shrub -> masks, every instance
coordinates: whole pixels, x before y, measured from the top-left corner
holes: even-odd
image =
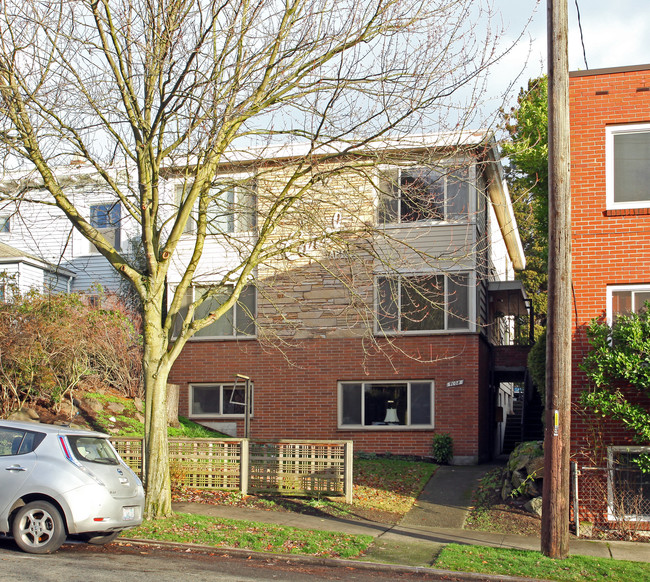
[[[133,326],[128,315],[119,309],[109,310],[98,309],[85,304],[80,296],[75,294],[45,295],[33,292],[24,296],[14,295],[9,302],[0,303],[0,414],[4,416],[28,403],[37,403],[57,409],[64,398],[72,398],[73,391],[84,386],[103,386],[112,388],[127,397],[140,394],[142,381],[141,364],[142,350],[140,336]]]
[[[432,454],[435,461],[441,464],[447,464],[453,459],[453,440],[450,434],[446,433],[440,433],[433,435]]]

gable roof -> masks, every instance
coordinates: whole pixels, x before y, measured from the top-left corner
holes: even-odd
[[[75,276],[74,272],[60,266],[48,262],[33,255],[26,253],[21,250],[1,242],[0,243],[0,264],[24,263],[41,269],[45,271],[51,272],[71,278]]]

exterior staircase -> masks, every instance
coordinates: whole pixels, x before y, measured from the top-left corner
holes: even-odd
[[[515,401],[513,407],[513,412],[507,416],[503,443],[502,448],[502,454],[510,454],[518,444],[525,441],[538,440],[543,440],[544,434],[544,428],[542,420],[543,409],[539,395],[536,390],[532,390],[529,394],[525,401],[521,398]]]

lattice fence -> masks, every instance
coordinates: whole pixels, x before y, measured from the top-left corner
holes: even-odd
[[[174,483],[187,487],[213,489],[238,490],[245,494],[254,492],[279,493],[283,495],[344,495],[349,503],[352,499],[352,441],[291,441],[279,440],[253,441],[245,439],[175,439],[169,439],[170,469]],[[122,458],[137,474],[142,475],[142,438],[112,437],[112,442]]]
[[[650,533],[650,488],[647,475],[638,470],[616,467],[609,468],[593,467],[582,467],[577,472],[577,479],[572,480],[572,497],[571,518],[580,535],[588,537],[603,535],[616,538],[630,539],[644,532]]]
[[[346,449],[340,442],[330,443],[323,443],[288,441],[250,441],[250,474],[249,487],[251,491],[262,492],[278,491],[285,495],[321,494],[334,495],[344,495],[345,483]]]

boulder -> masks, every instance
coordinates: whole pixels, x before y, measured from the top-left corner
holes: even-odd
[[[109,402],[106,407],[106,409],[115,414],[120,414],[124,411],[125,407],[124,405],[118,402]]]
[[[524,509],[529,512],[540,517],[542,516],[542,497],[536,497],[531,499],[524,505]]]
[[[10,414],[7,418],[8,420],[29,421],[39,421],[39,415],[35,411],[28,408],[21,408],[21,409]]]

